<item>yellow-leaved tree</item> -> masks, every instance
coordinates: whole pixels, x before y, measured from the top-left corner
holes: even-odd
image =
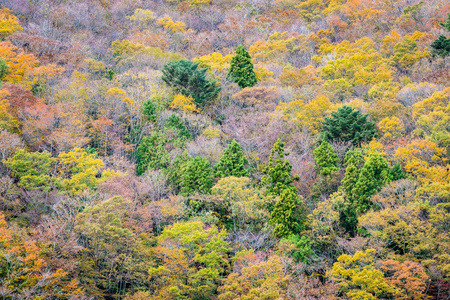
[[[5,7],[1,9],[0,10],[0,40],[3,40],[8,36],[23,29],[19,24],[18,20],[16,16],[12,14],[12,11]]]

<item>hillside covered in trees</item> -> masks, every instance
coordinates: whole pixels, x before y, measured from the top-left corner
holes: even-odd
[[[449,300],[450,291],[450,2],[443,0],[0,0],[0,299],[27,299],[222,300],[346,299]]]

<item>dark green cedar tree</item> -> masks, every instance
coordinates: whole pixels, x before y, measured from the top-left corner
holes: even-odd
[[[314,160],[318,168],[319,174],[325,176],[329,176],[333,173],[339,171],[338,164],[339,159],[336,153],[334,153],[334,149],[327,141],[323,141],[320,146],[316,148],[313,152],[314,156]]]
[[[179,60],[181,61],[169,62],[164,66],[162,72],[163,74],[161,78],[166,83],[172,88],[175,93],[181,94],[187,97],[192,96],[197,106],[201,108],[205,106],[207,102],[215,99],[218,95],[221,89],[214,80],[207,80],[206,73],[207,69],[199,68],[197,63],[187,60]]]
[[[284,143],[279,138],[272,148],[271,153],[268,164],[263,171],[264,175],[261,181],[262,185],[268,189],[268,192],[274,195],[280,195],[284,189],[293,187],[293,180],[291,174],[292,166],[287,159],[284,159],[285,156],[289,155],[289,153],[285,153],[284,148]]]
[[[207,160],[203,158],[198,156],[186,163],[182,171],[181,179],[180,183],[181,187],[181,194],[188,195],[197,192],[207,194],[209,194],[214,183],[214,177],[213,170],[210,164]]]
[[[240,44],[237,48],[236,52],[231,61],[228,76],[242,88],[254,86],[257,82],[256,75],[254,71],[254,67],[251,60],[251,57],[247,50]]]
[[[245,166],[248,164],[248,161],[244,155],[243,151],[238,142],[233,139],[228,147],[224,152],[219,162],[216,167],[216,177],[222,178],[231,176],[240,177],[248,177],[249,173]]]
[[[370,142],[373,138],[377,136],[377,130],[375,124],[367,120],[368,115],[364,115],[348,106],[344,106],[331,114],[331,117],[326,117],[322,129],[322,139],[326,141],[350,142],[355,146],[360,146],[362,142]]]
[[[443,57],[450,56],[450,38],[446,38],[444,35],[440,35],[431,45],[432,51],[431,51],[433,56],[438,56]],[[450,13],[448,13],[448,20],[442,23],[440,23],[441,27],[442,27],[448,31],[450,31]]]

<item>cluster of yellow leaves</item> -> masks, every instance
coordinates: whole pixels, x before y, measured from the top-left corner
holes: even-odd
[[[417,62],[421,59],[430,56],[430,52],[426,49],[419,50],[418,46],[418,42],[424,39],[428,38],[428,34],[416,31],[411,35],[407,35],[401,38],[397,32],[393,31],[390,36],[386,36],[383,40],[383,45],[381,46],[384,54],[390,56],[394,64],[400,68],[406,70],[410,68]]]
[[[133,99],[129,98],[124,90],[121,89],[116,87],[115,87],[108,89],[108,90],[106,94],[110,97],[120,99],[118,100],[122,101],[131,107],[133,107],[133,110],[136,111],[137,107],[134,107],[134,103]]]
[[[390,1],[365,0],[348,0],[345,4],[342,9],[349,21],[353,23],[366,24],[371,24],[376,25],[378,20],[388,7]],[[382,2],[383,4],[379,3]]]
[[[16,47],[8,41],[0,42],[0,55],[9,67],[10,73],[5,77],[5,81],[15,84],[21,84],[24,88],[31,89],[34,84],[39,83],[44,83],[60,75],[64,70],[64,68],[52,64],[41,66],[39,66],[39,61],[33,54],[27,54],[21,49]]]
[[[413,107],[413,115],[416,120],[419,127],[417,131],[418,134],[422,134],[429,137],[433,140],[446,147],[450,147],[450,132],[448,126],[450,122],[450,87],[442,91],[436,92],[429,98],[417,103]]]
[[[297,50],[296,41],[295,37],[286,38],[287,32],[279,33],[281,32],[276,32],[270,36],[267,41],[256,41],[253,45],[249,47],[249,53],[254,61],[261,62],[279,62],[282,64],[284,64],[283,58],[288,54],[293,52]]]
[[[304,68],[300,69],[296,68],[292,66],[288,65],[289,66],[284,67],[283,71],[280,76],[280,80],[283,85],[296,87],[300,87],[304,85],[315,85],[323,83],[322,79],[316,76],[316,69],[312,66],[308,66]]]
[[[191,96],[187,97],[182,95],[176,94],[178,95],[175,95],[173,100],[170,105],[170,108],[176,109],[187,113],[191,113],[195,112],[198,113],[202,111],[200,109],[196,107],[194,100]]]
[[[428,195],[432,200],[434,197],[446,199],[450,199],[450,166],[447,161],[445,148],[441,148],[432,141],[426,139],[424,140],[415,140],[404,147],[399,147],[394,156],[401,161],[404,167],[405,171],[417,177],[422,184],[422,186],[419,190],[420,193]]]
[[[328,274],[329,278],[333,281],[338,283],[340,288],[340,292],[346,295],[352,299],[379,299],[376,297],[389,297],[396,296],[400,293],[396,288],[388,284],[385,279],[383,273],[375,268],[375,249],[369,249],[365,251],[357,251],[354,256],[346,255],[341,255]]]
[[[218,128],[212,127],[214,126],[209,126],[203,130],[202,135],[206,137],[207,138],[212,139],[221,137],[222,133],[222,131]]]
[[[158,24],[163,26],[164,28],[170,32],[175,33],[179,32],[182,33],[186,32],[186,24],[183,22],[174,22],[169,16],[165,16],[157,21]]]
[[[376,44],[368,38],[363,38],[352,43],[348,41],[344,41],[338,44],[325,44],[321,45],[319,50],[320,56],[312,57],[317,63],[326,62],[325,66],[320,69],[319,74],[325,82],[324,87],[331,92],[348,96],[352,94],[356,86],[363,85],[367,85],[391,81],[393,72],[390,66],[389,61],[383,58],[381,54],[377,51]]]
[[[198,57],[193,60],[195,63],[199,63],[199,67],[206,68],[212,71],[216,71],[220,74],[225,74],[227,73],[230,66],[231,60],[233,56],[234,55],[230,54],[223,56],[221,53],[215,52],[212,53],[204,56]]]
[[[275,255],[271,256],[265,261],[260,262],[256,261],[256,257],[251,250],[237,253],[235,257],[235,264],[243,265],[243,268],[238,272],[231,273],[224,281],[224,285],[219,288],[220,293],[218,298],[221,300],[231,300],[238,299],[243,300],[247,299],[262,300],[270,300],[285,299],[287,291],[289,276],[285,275],[284,268],[281,257]]]
[[[6,98],[9,94],[8,90],[2,89],[0,91],[0,130],[2,130],[6,129],[10,131],[11,131],[15,128],[17,128],[18,122],[18,120],[11,114],[9,112],[10,103]]]
[[[0,40],[3,40],[8,36],[23,29],[19,24],[17,17],[13,15],[9,9],[7,8],[3,8],[1,9],[0,10]]]
[[[414,140],[404,147],[399,147],[395,153],[395,157],[400,160],[403,164],[406,172],[420,176],[428,173],[427,170],[430,166],[438,164],[443,163],[447,160],[445,157],[445,149],[439,147],[433,142],[426,139],[422,140],[418,139]]]
[[[117,40],[112,43],[110,51],[118,60],[120,65],[124,65],[128,62],[134,61],[141,56],[144,59],[151,57],[156,60],[163,59],[173,61],[182,59],[182,56],[180,54],[168,52],[163,51],[160,47],[147,47],[142,44],[132,42],[128,40],[123,40],[121,41]]]
[[[199,221],[188,221],[190,222],[178,223],[166,227],[161,235],[157,239],[159,244],[154,248],[154,252],[161,262],[158,267],[151,268],[149,271],[150,276],[158,287],[156,292],[151,299],[178,299],[182,298],[189,299],[196,297],[209,298],[215,291],[219,282],[220,275],[228,265],[226,254],[229,251],[228,244],[225,240],[227,234],[224,230],[219,232],[218,228],[214,225],[205,229],[205,224]]]
[[[74,195],[78,195],[89,189],[95,188],[99,183],[107,180],[112,177],[123,175],[119,172],[116,172],[110,169],[104,170],[104,164],[102,160],[95,158],[94,154],[87,153],[84,149],[76,148],[74,150],[67,153],[63,152],[58,155],[59,163],[59,171],[62,178],[59,184],[67,193]],[[102,171],[101,177],[97,179],[97,174]]]
[[[296,100],[286,104],[282,102],[278,105],[277,110],[282,111],[283,113],[289,120],[294,119],[302,126],[306,127],[311,132],[316,134],[320,130],[325,117],[329,115],[333,111],[337,109],[340,106],[332,103],[327,97],[322,95],[312,100],[308,103],[304,103],[304,100]]]
[[[144,28],[149,24],[155,19],[154,12],[150,10],[138,8],[134,11],[133,15],[129,16],[128,19],[135,24],[140,28]]]
[[[347,0],[306,0],[295,6],[298,11],[298,13],[306,22],[311,23],[319,19],[332,13],[340,10],[343,4]]]
[[[382,135],[382,139],[387,142],[392,141],[402,136],[403,131],[403,127],[401,122],[399,118],[395,117],[390,117],[392,118],[387,117],[380,121],[378,125],[380,131],[381,131]]]

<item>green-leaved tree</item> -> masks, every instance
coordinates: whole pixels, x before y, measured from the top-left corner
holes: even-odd
[[[367,120],[368,115],[364,115],[348,106],[344,106],[331,114],[331,117],[326,117],[322,129],[322,138],[327,141],[350,142],[355,146],[360,146],[362,142],[370,142],[377,134],[377,130],[375,124]]]
[[[207,102],[215,99],[218,95],[221,89],[217,84],[216,81],[207,79],[206,74],[207,69],[198,68],[198,64],[188,60],[179,60],[181,61],[170,62],[165,65],[162,71],[163,74],[161,78],[166,83],[173,89],[175,93],[181,94],[187,97],[192,96],[195,102],[198,107],[204,107]]]
[[[319,174],[325,176],[329,176],[333,173],[339,171],[338,164],[339,159],[336,153],[334,153],[334,149],[327,141],[323,141],[320,146],[315,149],[313,153],[315,162],[318,168]]]
[[[229,71],[228,76],[242,88],[254,86],[257,82],[256,75],[254,71],[254,67],[252,63],[250,55],[246,49],[241,45],[237,47],[236,53],[232,58]]]
[[[245,177],[249,176],[249,172],[246,168],[248,161],[245,157],[242,149],[239,144],[234,139],[228,147],[224,152],[219,162],[216,167],[216,177],[220,177],[220,178],[232,176],[239,177]]]
[[[213,170],[208,161],[200,156],[190,160],[184,167],[182,171],[180,186],[181,184],[181,194],[188,195],[197,192],[209,194],[214,183],[214,179]]]
[[[432,51],[433,56],[438,56],[443,57],[450,56],[450,38],[446,38],[444,35],[440,35],[431,45]],[[445,29],[450,32],[450,13],[448,13],[448,20],[445,22],[439,24]]]
[[[284,189],[293,187],[293,180],[291,174],[292,166],[288,160],[283,158],[290,153],[285,153],[284,148],[284,144],[279,138],[271,150],[271,154],[269,158],[269,162],[267,166],[263,170],[264,175],[261,182],[263,186],[265,186],[271,194],[280,195]]]

